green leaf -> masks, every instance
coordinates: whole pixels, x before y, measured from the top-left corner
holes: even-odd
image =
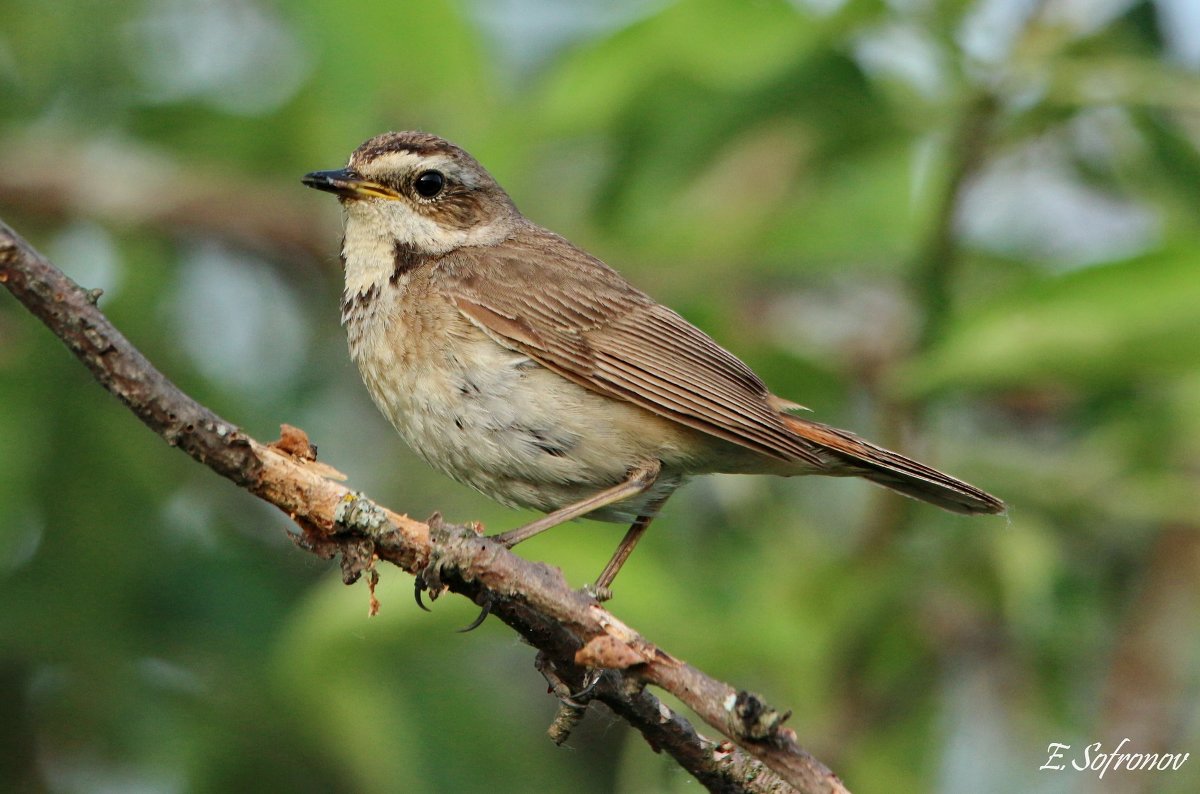
[[[944,388],[1017,386],[1044,381],[1091,385],[1120,383],[1135,378],[1185,372],[1200,366],[1200,263],[1191,249],[1168,249],[1149,256],[1036,281],[1008,295],[966,312],[951,322],[944,337],[930,351],[899,372],[893,385],[908,396],[926,395]]]
[[[813,45],[818,28],[812,19],[781,0],[747,3],[730,0],[683,0],[597,44],[570,57],[555,73],[545,92],[543,107],[547,122],[563,130],[583,130],[609,123],[649,85],[665,77],[684,75],[709,89],[745,89],[772,77],[793,62],[799,54]]]

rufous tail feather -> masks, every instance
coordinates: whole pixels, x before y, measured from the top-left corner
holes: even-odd
[[[783,413],[782,420],[796,434],[814,443],[854,469],[850,472],[905,495],[956,513],[971,514],[997,514],[1007,510],[1004,502],[988,493],[969,484],[902,455],[869,443],[846,431]]]

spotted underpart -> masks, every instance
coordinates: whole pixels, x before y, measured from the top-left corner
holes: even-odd
[[[344,326],[351,317],[357,317],[369,312],[379,294],[379,286],[372,284],[363,291],[352,294],[344,294],[341,306],[341,320]]]
[[[523,428],[518,426],[513,428],[513,431],[527,436],[531,446],[549,455],[556,457],[564,457],[571,451],[578,442],[578,437],[567,437],[562,434],[556,434],[553,429],[547,428],[539,429]]]

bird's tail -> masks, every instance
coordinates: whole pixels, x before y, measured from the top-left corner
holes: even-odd
[[[1000,499],[971,485],[897,453],[874,445],[861,439],[849,432],[783,413],[782,420],[796,434],[817,445],[833,458],[849,467],[845,473],[857,475],[905,495],[956,513],[971,514],[993,514],[1005,512],[1006,506]]]

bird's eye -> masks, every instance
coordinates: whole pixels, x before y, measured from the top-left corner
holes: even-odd
[[[441,172],[434,170],[427,170],[418,175],[414,181],[414,187],[417,193],[423,197],[427,198],[431,198],[440,193],[445,184],[445,177]]]

